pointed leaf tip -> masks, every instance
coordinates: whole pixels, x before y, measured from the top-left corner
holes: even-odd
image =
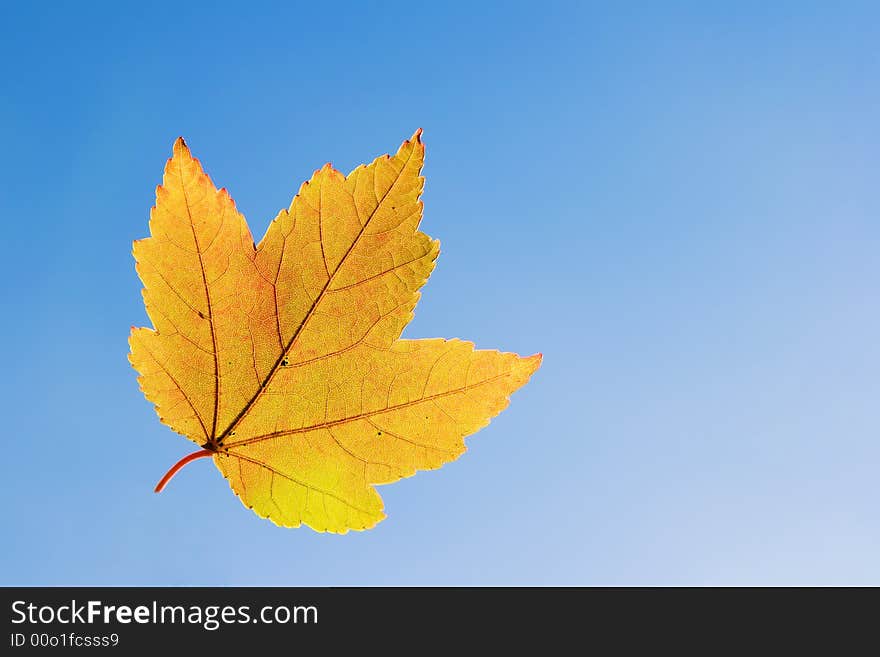
[[[179,152],[189,153],[189,149],[183,137],[179,136],[175,141],[173,147],[173,151],[176,155]]]

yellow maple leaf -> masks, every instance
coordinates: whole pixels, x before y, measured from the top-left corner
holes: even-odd
[[[129,357],[146,398],[154,403],[161,421],[203,448],[176,463],[157,486],[157,493],[185,463],[210,455],[244,505],[279,525],[342,533],[371,527],[384,518],[383,503],[374,487],[454,460],[465,451],[464,437],[479,430],[508,405],[508,398],[540,365],[541,357],[474,349],[472,342],[437,339],[400,339],[439,253],[439,242],[420,232],[423,150],[420,130],[392,156],[385,155],[344,175],[327,164],[303,184],[288,209],[278,213],[258,247],[226,189],[217,190],[181,138],[175,143],[150,219],[150,236],[133,244],[147,312],[154,328],[132,328]]]

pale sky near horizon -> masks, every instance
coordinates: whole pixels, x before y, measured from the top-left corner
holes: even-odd
[[[217,3],[5,3],[0,10],[0,134],[4,257],[0,259],[5,375],[0,380],[4,422],[2,585],[40,585],[855,584],[880,584],[880,306],[879,302],[880,8],[876,3],[746,2],[710,7],[698,2],[564,3],[541,3]],[[396,148],[420,126],[427,149],[424,230],[441,241],[441,255],[405,337],[461,337],[482,347],[545,355],[542,368],[489,427],[468,439],[469,452],[453,464],[380,488],[388,516],[375,530],[341,536],[278,528],[245,509],[208,459],[189,464],[160,496],[151,492],[158,478],[193,445],[160,423],[126,359],[129,327],[147,325],[130,242],[146,236],[149,210],[174,140],[181,134],[217,184],[228,188],[257,238],[313,171],[328,160],[344,171]]]

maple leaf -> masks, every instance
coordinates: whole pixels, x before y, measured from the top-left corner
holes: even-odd
[[[303,184],[288,209],[278,213],[258,247],[226,189],[217,190],[181,138],[176,141],[150,216],[150,238],[135,241],[133,251],[152,328],[131,328],[129,358],[145,396],[154,404],[162,422],[203,448],[177,462],[156,486],[157,493],[184,464],[209,455],[244,505],[279,525],[342,533],[371,527],[384,518],[383,503],[375,487],[454,460],[465,451],[464,437],[478,431],[507,406],[509,397],[540,365],[541,357],[475,349],[472,343],[454,339],[400,339],[439,254],[439,242],[420,232],[423,152],[420,130],[392,156],[385,155],[344,175],[327,164]]]

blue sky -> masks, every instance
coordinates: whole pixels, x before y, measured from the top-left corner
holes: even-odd
[[[362,3],[128,3],[8,4],[0,9],[2,281],[3,526],[0,584],[428,585],[437,584],[880,584],[880,367],[878,283],[880,133],[880,11],[875,3],[655,3]],[[338,536],[278,528],[245,510],[208,459],[188,466],[160,496],[151,492],[156,480],[192,446],[159,422],[126,360],[129,326],[146,324],[130,242],[146,235],[149,208],[174,139],[182,134],[218,185],[227,186],[258,237],[315,168],[329,160],[344,171],[396,147],[421,126],[427,148],[424,230],[442,242],[442,253],[406,337],[465,337],[484,347],[544,354],[544,366],[491,426],[469,439],[469,452],[454,464],[380,489],[389,517],[373,531]]]

